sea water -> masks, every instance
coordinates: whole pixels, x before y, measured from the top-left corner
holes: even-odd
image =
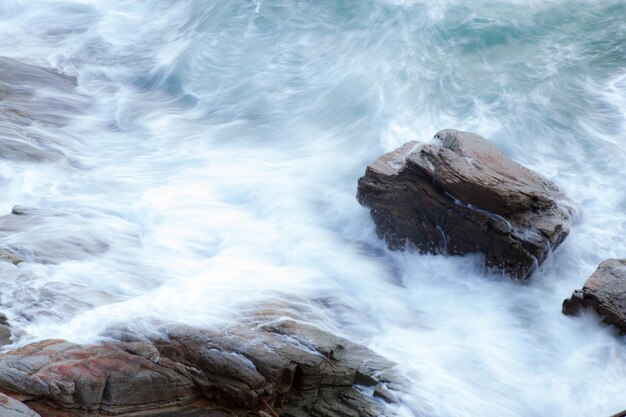
[[[486,417],[607,416],[626,408],[626,349],[623,340],[591,313],[575,319],[561,314],[561,302],[580,286],[604,258],[626,256],[626,3],[620,1],[322,0],[1,0],[0,5],[0,54],[76,77],[79,93],[88,104],[52,133],[65,158],[51,163],[0,160],[0,214],[8,215],[14,205],[37,208],[36,224],[1,235],[0,242],[37,262],[0,266],[0,309],[8,315],[18,335],[17,345],[47,338],[64,338],[79,343],[97,342],[118,325],[149,335],[170,322],[214,328],[238,321],[267,306],[298,312],[299,318],[368,346],[396,362],[411,384],[398,414],[440,417]],[[468,130],[489,138],[508,156],[554,181],[577,205],[579,215],[570,236],[527,283],[483,273],[479,257],[448,257],[389,251],[377,237],[368,211],[355,201],[357,179],[377,156],[410,140],[427,141],[441,128]]]

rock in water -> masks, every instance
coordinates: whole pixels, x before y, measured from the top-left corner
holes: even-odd
[[[392,414],[374,396],[393,402],[395,395],[387,388],[401,393],[408,385],[394,369],[395,365],[364,347],[307,325],[289,319],[252,328],[246,325],[234,326],[214,333],[185,327],[168,329],[166,338],[150,341],[129,340],[105,342],[95,345],[78,345],[61,340],[49,340],[32,344],[0,356],[0,389],[9,396],[28,399],[27,405],[43,416],[68,417],[89,417],[100,415],[159,417],[189,416],[198,417],[242,417],[275,412],[284,417],[316,416],[374,417]],[[383,387],[372,393],[367,388]]]
[[[609,259],[602,262],[595,271],[585,283],[582,290],[575,290],[571,297],[563,302],[563,313],[569,315],[578,315],[582,309],[587,308],[593,309],[602,317],[604,322],[609,325],[613,325],[626,335],[626,259]]]
[[[386,240],[391,249],[404,249],[408,242],[422,252],[458,255],[473,253],[484,254],[486,267],[491,270],[500,270],[515,278],[527,279],[546,258],[568,235],[574,207],[552,182],[509,159],[483,137],[475,134],[453,130],[443,130],[435,135],[436,144],[407,143],[401,147],[380,157],[366,169],[366,174],[359,179],[357,197],[360,203],[371,208],[371,215],[377,227],[378,235]]]
[[[90,103],[89,99],[76,91],[76,82],[74,78],[8,58],[0,57],[0,159],[4,159],[28,162],[56,162],[65,158],[64,148],[71,146],[77,140],[62,130],[69,120],[69,116],[83,113]]]
[[[0,347],[6,345],[11,344],[11,338],[12,334],[10,326],[8,322],[8,319],[4,313],[0,313]]]

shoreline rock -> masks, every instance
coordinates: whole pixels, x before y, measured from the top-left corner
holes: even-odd
[[[166,337],[151,341],[133,339],[105,342],[95,345],[78,345],[62,340],[48,340],[32,344],[0,356],[0,391],[22,401],[43,416],[78,417],[103,415],[164,417],[169,416],[240,416],[274,412],[287,417],[324,416],[369,417],[391,415],[382,401],[398,402],[392,391],[402,390],[406,383],[395,372],[393,363],[375,354],[366,348],[313,327],[290,320],[282,320],[255,327],[233,326],[217,333],[182,327],[170,329]]]
[[[436,145],[410,142],[395,150],[380,157],[366,169],[365,175],[359,178],[357,200],[370,209],[379,237],[385,239],[391,249],[404,249],[408,243],[421,252],[454,255],[480,253],[485,256],[485,267],[490,270],[502,271],[515,278],[527,279],[548,256],[567,237],[574,212],[572,205],[553,183],[503,155],[499,150],[485,139],[475,134],[453,130],[443,130],[435,135]]]
[[[571,297],[563,302],[562,312],[567,315],[575,316],[585,309],[591,309],[601,316],[605,324],[615,326],[622,334],[626,334],[626,259],[609,259],[602,262],[585,283],[581,290],[575,290]]]

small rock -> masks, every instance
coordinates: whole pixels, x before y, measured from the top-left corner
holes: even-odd
[[[0,325],[0,346],[3,346],[8,345],[12,343],[11,339],[12,333],[10,327],[6,325]]]
[[[615,326],[621,332],[626,334],[626,259],[609,259],[602,262],[586,282],[581,290],[576,290],[569,299],[564,300],[562,310],[565,315],[577,315],[584,309],[592,309],[598,313],[606,324]]]
[[[385,402],[393,404],[398,403],[398,401],[394,394],[382,383],[378,383],[375,388],[373,393],[374,397],[380,398],[384,400]]]
[[[4,313],[0,313],[0,346],[8,345],[12,343],[11,339],[12,333],[10,326],[8,322],[8,319]]]
[[[0,261],[8,262],[15,265],[24,262],[28,260],[13,250],[9,248],[5,247],[0,247]]]

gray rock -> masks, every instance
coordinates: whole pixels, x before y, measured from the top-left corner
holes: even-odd
[[[0,346],[3,346],[8,345],[12,343],[11,338],[12,334],[11,329],[8,325],[0,324]]]
[[[23,262],[27,260],[19,254],[13,250],[7,247],[0,247],[0,261],[7,262],[16,265]]]
[[[21,402],[6,395],[0,393],[0,416],[5,417],[41,417],[41,416]]]
[[[50,70],[31,65],[12,59],[0,57],[0,158],[20,161],[37,162],[57,161],[65,157],[64,147],[71,145],[73,139],[60,129],[66,125],[70,116],[82,113],[89,104],[89,100],[76,92],[76,80]]]
[[[15,263],[28,261],[47,264],[54,264],[69,260],[76,260],[103,253],[108,249],[108,244],[97,237],[95,233],[89,231],[94,221],[83,216],[58,210],[30,208],[15,206],[10,214],[0,217],[0,237],[12,247],[0,247],[0,259]]]
[[[452,130],[443,130],[435,136],[436,144],[421,144],[413,141],[381,157],[367,168],[365,175],[359,180],[357,197],[360,203],[370,208],[379,236],[387,241],[391,249],[404,249],[408,243],[423,252],[457,255],[479,253],[484,255],[486,269],[500,270],[516,278],[526,279],[568,235],[574,211],[571,204],[552,182],[509,159],[485,139],[474,134]]]
[[[0,313],[0,347],[3,346],[8,345],[12,343],[11,339],[12,335],[12,332],[9,324],[8,319],[4,313]]]
[[[597,312],[603,319],[606,324],[615,326],[619,331],[626,334],[626,259],[609,259],[602,262],[586,282],[581,290],[575,290],[571,297],[563,302],[563,313],[569,315],[577,315],[584,309],[591,309]]]
[[[398,400],[394,394],[388,388],[385,383],[379,382],[376,386],[373,395],[378,398],[380,398],[386,402],[392,404],[398,403]]]

